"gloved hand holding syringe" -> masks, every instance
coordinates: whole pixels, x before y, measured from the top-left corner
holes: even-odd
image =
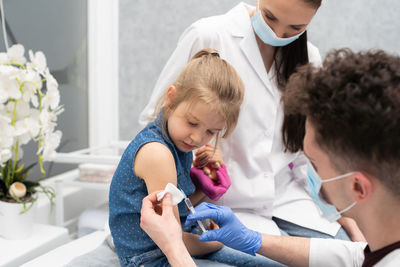
[[[184,200],[191,214],[187,218],[184,226],[191,226],[197,222],[203,233],[199,238],[200,241],[218,241],[231,248],[253,255],[256,253],[261,246],[262,242],[262,236],[259,232],[249,229],[239,221],[230,208],[216,205],[204,202],[198,205],[195,210],[191,202],[182,191],[172,184],[168,183],[165,190],[157,194],[157,200],[160,201],[167,192],[172,194],[172,204],[176,205]],[[205,219],[211,219],[217,223],[219,227],[219,231],[207,231],[203,223]]]

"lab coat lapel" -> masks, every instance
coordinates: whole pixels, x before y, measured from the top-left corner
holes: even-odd
[[[232,21],[235,21],[229,26],[231,31],[232,36],[242,38],[240,42],[240,48],[245,55],[248,60],[249,64],[250,64],[272,96],[274,96],[276,93],[264,65],[260,51],[258,47],[253,29],[249,15],[247,9],[253,9],[254,7],[246,4],[242,2],[239,4],[228,13],[228,16],[232,16]],[[270,69],[273,71],[273,68]]]
[[[252,66],[254,70],[262,81],[265,86],[273,97],[275,93],[267,72],[264,65],[261,54],[256,41],[254,32],[251,27],[251,31],[247,32],[240,43],[240,47],[243,52],[246,56],[249,62]]]

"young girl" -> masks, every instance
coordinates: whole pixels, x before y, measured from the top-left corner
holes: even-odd
[[[244,93],[243,83],[233,67],[223,60],[215,50],[205,49],[198,52],[182,71],[176,81],[167,90],[161,107],[156,119],[145,127],[128,146],[123,155],[111,183],[109,203],[110,213],[109,223],[118,256],[122,266],[169,266],[167,259],[161,251],[140,227],[140,214],[142,199],[152,192],[164,189],[167,183],[173,183],[189,197],[195,206],[204,196],[200,190],[196,189],[190,178],[190,171],[193,160],[192,151],[204,146],[214,137],[217,142],[220,135],[224,137],[228,136],[236,125]],[[191,255],[196,256],[214,252],[223,246],[217,242],[200,242],[197,235],[190,233],[191,229],[184,229],[183,240]],[[177,220],[184,222],[188,214],[185,205],[182,201],[174,210]],[[217,172],[227,172],[223,165]],[[222,160],[216,160],[221,164]]]

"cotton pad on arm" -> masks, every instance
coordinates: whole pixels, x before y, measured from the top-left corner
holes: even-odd
[[[168,183],[163,191],[158,193],[157,196],[157,200],[160,201],[162,200],[166,193],[170,193],[172,198],[172,204],[175,205],[179,204],[185,197],[185,195],[174,185],[170,183]]]

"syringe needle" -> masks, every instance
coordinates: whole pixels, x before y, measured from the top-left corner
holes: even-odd
[[[195,214],[195,210],[190,200],[190,199],[185,196],[185,200],[184,198],[185,203],[188,208],[190,212],[190,213]],[[197,220],[197,222],[199,226],[203,232],[203,233],[207,231],[205,227],[202,222],[203,221]]]

